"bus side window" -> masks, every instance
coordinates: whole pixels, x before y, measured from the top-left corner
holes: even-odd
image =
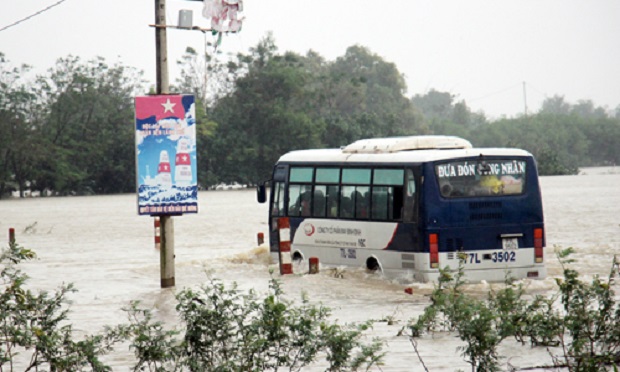
[[[354,186],[342,186],[341,192],[340,207],[340,217],[345,218],[352,218],[354,209],[354,200],[352,200],[350,196],[354,194],[355,188]]]
[[[332,218],[338,217],[339,203],[338,204],[339,198],[339,186],[335,185],[327,186],[326,198],[327,216]]]
[[[414,175],[412,169],[406,169],[406,189],[404,205],[403,212],[403,220],[406,222],[413,222],[415,217],[415,196],[416,188]]]
[[[313,205],[313,216],[318,217],[325,217],[326,213],[326,199],[325,195],[326,191],[326,185],[316,185],[315,187]]]
[[[302,188],[300,198],[299,207],[300,211],[300,215],[306,217],[311,215],[312,202],[313,198],[311,187],[310,185],[302,185],[301,188]]]
[[[355,200],[354,198],[355,211],[355,215],[356,219],[368,219],[369,215],[369,198],[368,200],[369,192],[369,187],[364,186],[356,187],[356,191],[354,192]]]
[[[388,212],[388,187],[384,186],[376,186],[372,188],[372,219],[379,220],[387,220]]]
[[[289,197],[288,216],[299,216],[300,214],[301,191],[301,185],[289,185]]]

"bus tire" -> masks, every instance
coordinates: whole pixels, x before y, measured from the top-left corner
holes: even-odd
[[[297,262],[298,263],[302,261],[303,261],[304,258],[302,253],[299,251],[295,251],[292,256],[292,260]]]
[[[374,272],[378,271],[381,272],[383,271],[381,265],[376,257],[372,256],[371,256],[367,258],[366,262],[366,266],[367,270]]]

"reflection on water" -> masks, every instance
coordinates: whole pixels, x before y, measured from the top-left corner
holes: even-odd
[[[154,228],[152,218],[137,215],[135,195],[106,196],[7,200],[0,201],[0,232],[14,227],[20,244],[36,251],[39,260],[24,265],[24,270],[32,277],[30,285],[36,289],[53,290],[63,283],[74,283],[79,292],[73,295],[70,317],[76,330],[96,334],[103,326],[126,322],[121,308],[136,299],[153,308],[157,317],[171,325],[176,323],[174,289],[159,289],[159,251],[154,249]],[[209,274],[226,282],[237,282],[240,288],[267,291],[270,265],[266,247],[257,247],[257,232],[267,233],[267,205],[256,203],[254,190],[220,192],[212,191],[199,193],[199,214],[174,217],[177,288],[201,285]],[[576,268],[585,277],[608,274],[613,254],[620,253],[620,172],[612,168],[586,169],[584,176],[542,177],[541,183],[546,224],[548,279],[525,282],[531,292],[544,293],[555,288],[553,277],[562,274],[552,252],[554,245],[576,248]],[[398,322],[393,326],[383,322],[374,326],[373,335],[385,339],[388,352],[383,371],[410,371],[416,358],[409,340],[396,335],[406,321],[419,314],[428,303],[427,295],[432,291],[432,284],[411,283],[413,295],[404,294],[404,284],[367,274],[363,269],[350,268],[341,270],[323,270],[317,275],[289,276],[281,278],[285,292],[292,299],[297,299],[305,292],[312,301],[323,303],[333,309],[334,318],[344,322],[391,318]],[[456,350],[460,343],[452,335],[434,335],[420,339],[418,347],[428,368],[432,371],[469,369]],[[548,358],[546,351],[524,350],[508,345],[502,353],[512,355],[511,364],[524,367]],[[126,370],[132,359],[126,348],[122,348],[111,359],[117,370]],[[491,286],[485,282],[468,286],[470,293],[483,295]],[[306,271],[307,267],[298,267],[297,271]],[[314,370],[323,370],[320,365]]]

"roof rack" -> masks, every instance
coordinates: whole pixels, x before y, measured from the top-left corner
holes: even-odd
[[[387,138],[365,139],[359,140],[347,146],[342,149],[343,153],[391,153],[405,151],[436,149],[463,149],[472,148],[472,144],[468,141],[462,138],[454,136],[430,135],[422,136],[394,137]]]

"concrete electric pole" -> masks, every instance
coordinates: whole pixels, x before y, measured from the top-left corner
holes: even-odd
[[[167,46],[166,21],[166,0],[155,0],[156,65],[156,71],[157,75],[156,82],[156,95],[162,95],[169,94],[169,82],[168,69]],[[175,282],[174,225],[171,215],[160,215],[160,276],[161,288],[175,287]]]

